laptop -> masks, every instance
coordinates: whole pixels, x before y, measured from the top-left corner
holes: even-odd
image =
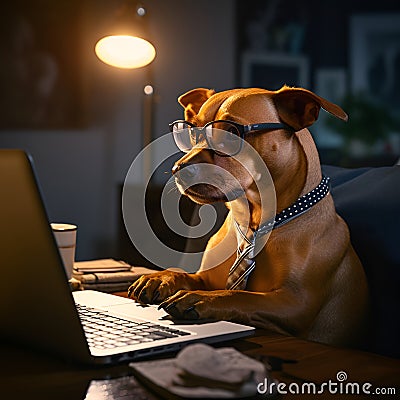
[[[0,318],[2,325],[0,336],[20,346],[37,349],[72,361],[90,364],[108,364],[134,360],[164,353],[177,351],[186,345],[198,341],[213,343],[251,335],[255,328],[225,321],[209,322],[205,321],[181,322],[171,320],[166,313],[155,306],[143,306],[130,299],[95,291],[83,291],[71,292],[59,252],[49,222],[35,174],[31,157],[22,150],[0,150],[0,269]]]

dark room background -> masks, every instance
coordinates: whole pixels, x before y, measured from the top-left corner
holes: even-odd
[[[318,1],[272,0],[166,0],[140,1],[147,8],[148,33],[157,50],[156,59],[150,66],[135,70],[119,70],[99,62],[93,51],[96,40],[103,35],[115,12],[125,0],[16,0],[3,6],[0,18],[0,148],[24,148],[33,155],[51,221],[76,223],[78,227],[77,260],[115,256],[119,258],[120,190],[128,168],[143,146],[143,87],[148,83],[154,87],[153,139],[168,132],[168,123],[183,116],[176,99],[179,95],[195,87],[209,87],[218,91],[240,86],[260,86],[274,90],[283,85],[301,85],[342,106],[351,116],[348,124],[337,124],[321,112],[320,121],[311,128],[324,163],[347,166],[386,165],[396,162],[400,156],[400,90],[400,2],[392,0],[369,1],[335,0]],[[167,174],[161,173],[156,178],[161,185]],[[157,151],[151,156],[157,160]]]

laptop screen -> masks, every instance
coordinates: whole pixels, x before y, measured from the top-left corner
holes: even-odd
[[[26,153],[20,150],[0,150],[0,186],[1,190],[0,203],[0,266],[1,270],[0,289],[0,318],[2,322],[1,335],[19,344],[51,351],[53,353],[76,359],[87,359],[89,355],[83,332],[73,302],[60,256],[52,233],[36,179],[31,159]]]

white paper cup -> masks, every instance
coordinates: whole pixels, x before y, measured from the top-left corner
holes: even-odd
[[[57,243],[59,250],[61,256],[64,264],[64,266],[68,279],[72,279],[72,275],[75,258],[77,227],[76,225],[64,223],[51,223],[51,227]]]

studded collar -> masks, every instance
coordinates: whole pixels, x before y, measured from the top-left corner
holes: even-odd
[[[273,230],[287,223],[308,211],[328,194],[330,189],[329,177],[323,176],[321,182],[312,190],[308,193],[300,197],[291,205],[275,215],[275,217],[261,225],[254,233],[255,240],[259,235],[264,235]]]

